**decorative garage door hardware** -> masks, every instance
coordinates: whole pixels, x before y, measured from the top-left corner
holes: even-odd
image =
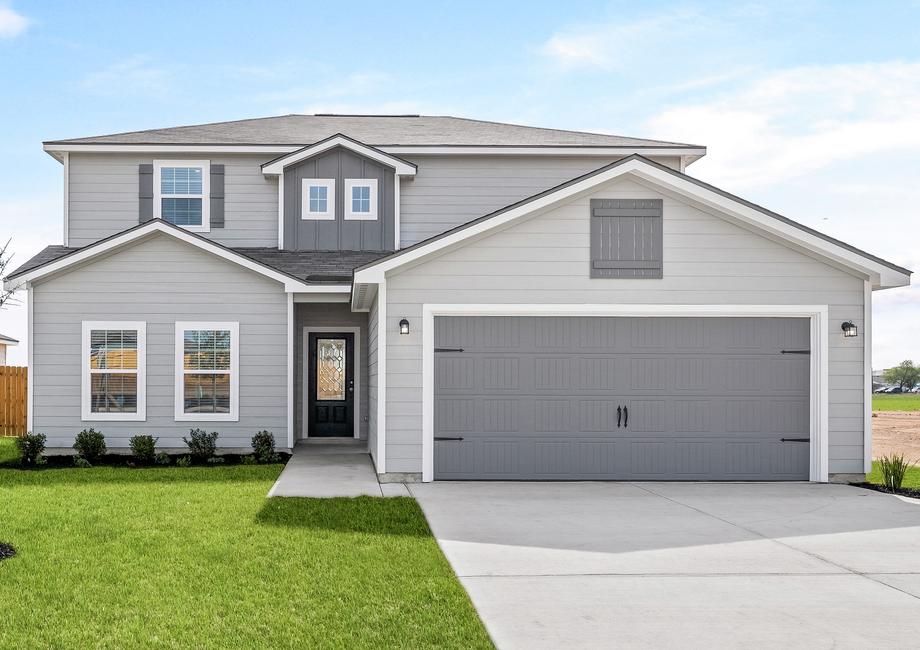
[[[434,439],[436,441],[461,441],[465,439],[462,437],[451,437],[435,436]]]
[[[805,437],[807,438],[781,438],[781,442],[801,442],[808,443],[810,442],[810,438]]]
[[[461,353],[465,351],[464,350],[463,348],[436,348],[435,347],[434,352],[438,353],[439,352],[447,353],[452,352],[457,352]]]
[[[781,350],[781,354],[801,354],[806,355],[810,354],[810,350]]]
[[[619,428],[621,425],[621,416],[623,416],[623,426],[624,428],[628,427],[628,407],[622,407],[618,406],[617,411],[617,427]]]

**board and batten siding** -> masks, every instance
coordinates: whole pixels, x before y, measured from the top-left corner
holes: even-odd
[[[161,155],[96,153],[71,153],[69,159],[69,246],[81,247],[139,224],[138,165],[159,160],[208,160],[213,164],[223,164],[225,169],[225,226],[201,234],[224,245],[239,247],[278,246],[278,179],[264,177],[259,166],[271,158],[263,155],[230,154],[198,155],[165,154]]]
[[[521,200],[615,161],[621,157],[575,156],[413,156],[407,158],[419,166],[416,176],[402,178],[400,187],[401,205],[401,246],[406,247]],[[655,157],[656,162],[680,170],[680,160],[676,157]]]
[[[183,447],[182,438],[195,426],[220,433],[218,444],[223,447],[249,447],[252,435],[263,428],[273,432],[279,447],[286,446],[287,354],[287,301],[283,285],[163,234],[157,236],[33,286],[34,353],[33,358],[33,431],[46,434],[48,448],[69,448],[80,429],[92,427],[104,433],[109,447],[124,448],[132,435],[149,434],[159,438],[159,447]],[[147,415],[145,422],[81,421],[81,321],[146,321],[147,335]],[[239,422],[175,422],[175,323],[179,321],[239,322]]]
[[[827,304],[829,309],[829,473],[859,473],[863,472],[864,372],[864,280],[629,179],[619,179],[568,203],[387,278],[387,327],[394,332],[403,316],[412,322],[412,335],[388,337],[386,447],[388,472],[420,472],[422,448],[422,305],[427,303],[720,304]],[[658,199],[663,199],[663,279],[590,279],[590,198]],[[843,338],[839,323],[850,319],[859,326],[859,337]]]

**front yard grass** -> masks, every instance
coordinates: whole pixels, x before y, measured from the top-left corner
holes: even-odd
[[[907,488],[920,488],[920,466],[915,465],[908,469],[905,475],[902,487]],[[878,461],[873,461],[873,471],[866,475],[869,483],[884,485],[879,463]],[[911,462],[920,462],[920,459],[907,459]]]
[[[873,394],[872,399],[872,405],[873,411],[920,411],[920,394],[910,393],[904,393],[900,394]]]
[[[491,647],[491,643],[466,594],[439,549],[416,502],[410,498],[306,499],[264,498],[282,466],[132,469],[114,468],[31,470],[0,469],[0,540],[14,544],[19,556],[0,562],[1,648],[282,648],[337,647],[360,648]],[[0,458],[11,455],[12,440],[0,439]]]

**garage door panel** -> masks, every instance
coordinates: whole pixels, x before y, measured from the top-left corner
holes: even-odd
[[[463,441],[441,440],[435,442],[435,477],[441,479],[602,480],[777,480],[808,479],[808,443],[782,442],[781,438],[809,438],[809,356],[781,354],[782,349],[807,349],[810,328],[806,319],[662,318],[437,317],[435,346],[453,349],[435,354],[435,436],[462,437]],[[628,408],[628,422],[617,428],[617,407]]]

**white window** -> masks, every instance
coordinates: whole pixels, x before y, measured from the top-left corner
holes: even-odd
[[[239,326],[237,322],[176,322],[176,366],[175,419],[201,421],[237,421],[239,412],[238,340]]]
[[[146,323],[130,321],[83,321],[82,326],[82,421],[106,420],[115,421],[144,421],[146,417],[146,364],[145,353]]]
[[[345,219],[354,220],[377,220],[377,179],[345,179]]]
[[[302,203],[301,218],[309,220],[335,220],[335,179],[302,179]]]
[[[209,161],[154,161],[154,217],[159,218],[192,231],[205,232],[210,231],[210,176]]]

